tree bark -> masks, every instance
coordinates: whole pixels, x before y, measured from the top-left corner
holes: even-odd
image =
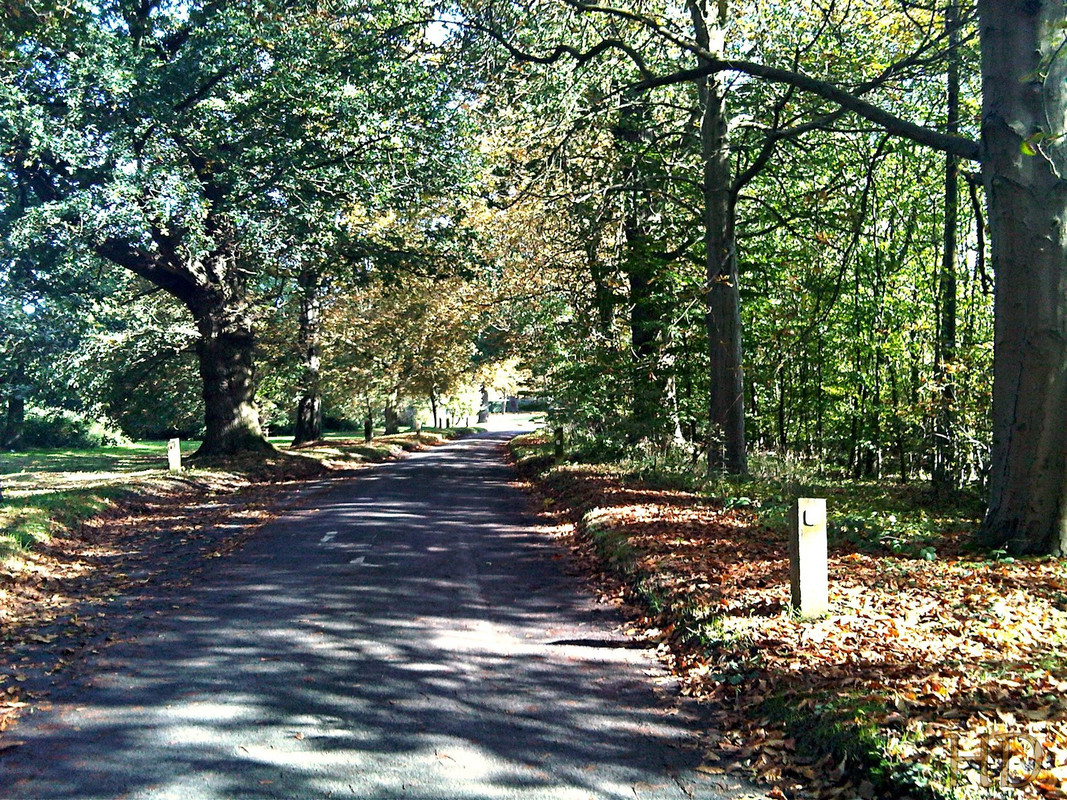
[[[299,345],[303,361],[303,391],[297,409],[293,447],[321,439],[323,421],[320,379],[319,327],[321,305],[319,294],[321,280],[317,270],[308,268],[301,271],[298,279],[301,291],[299,313]]]
[[[200,336],[197,347],[205,411],[205,436],[196,456],[227,456],[247,452],[266,452],[273,449],[263,436],[254,399],[254,335],[247,307],[244,282],[236,277],[239,273],[233,262],[232,254],[224,250],[214,256],[219,263],[210,264],[209,272],[217,279],[211,288],[198,290],[185,298],[195,320]]]
[[[982,538],[1017,553],[1047,553],[1059,555],[1067,551],[1067,230],[1067,184],[1063,179],[1067,158],[1062,140],[1042,140],[1042,134],[1062,135],[1067,129],[1067,62],[1060,53],[1065,7],[1055,0],[980,0],[983,94],[982,140],[994,269],[996,277],[991,495]]]
[[[742,331],[735,231],[735,202],[732,195],[732,171],[727,139],[727,114],[725,106],[725,87],[718,73],[712,73],[697,83],[701,110],[700,144],[703,163],[703,213],[706,277],[706,323],[710,361],[710,425],[708,449],[709,468],[736,474],[747,474],[747,451],[744,414],[744,384],[742,362]],[[722,35],[726,12],[726,2],[709,3],[690,0],[690,10],[698,45],[709,53],[721,54],[723,47]]]
[[[622,266],[628,285],[631,369],[632,383],[629,438],[634,442],[651,438],[658,439],[671,426],[665,415],[666,365],[660,357],[665,337],[664,313],[657,295],[657,279],[662,267],[662,259],[652,252],[650,237],[650,183],[656,167],[650,163],[647,153],[648,99],[638,94],[624,92],[621,98],[618,125],[615,131],[616,144],[623,161],[624,208],[623,227],[625,254]],[[602,318],[607,309],[601,307]]]
[[[937,355],[937,373],[941,391],[934,422],[934,463],[932,473],[934,488],[939,491],[951,490],[957,484],[955,448],[955,382],[952,369],[956,356],[957,288],[957,246],[959,158],[953,154],[945,154],[944,186],[945,192],[942,264],[939,279],[940,318],[938,328]],[[958,9],[954,0],[946,8],[945,28],[949,43],[947,81],[947,113],[946,132],[955,135],[959,133],[959,32]]]
[[[391,435],[399,433],[400,417],[398,406],[399,406],[399,393],[395,393],[388,398],[384,411],[384,431],[385,435]]]

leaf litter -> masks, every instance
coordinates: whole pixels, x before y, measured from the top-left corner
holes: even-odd
[[[829,549],[830,613],[822,619],[803,621],[791,611],[786,532],[761,525],[749,509],[729,508],[694,493],[648,487],[596,466],[563,465],[542,473],[543,461],[524,475],[556,529],[569,523],[574,556],[595,579],[602,598],[629,604],[640,626],[680,682],[682,692],[706,705],[711,726],[705,738],[703,774],[744,771],[772,786],[783,797],[1067,797],[1067,566],[1059,559],[995,560],[966,552],[962,536],[939,543],[937,560],[860,551],[848,543]]]

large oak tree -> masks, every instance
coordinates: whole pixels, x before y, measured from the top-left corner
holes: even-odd
[[[0,158],[19,186],[28,225],[63,233],[55,238],[130,271],[179,299],[195,319],[206,419],[203,453],[225,454],[266,448],[254,401],[254,296],[265,265],[278,256],[278,243],[270,238],[279,217],[301,210],[309,197],[341,209],[354,196],[377,196],[396,191],[417,197],[419,171],[432,169],[439,152],[454,94],[430,55],[424,32],[432,9],[417,2],[300,3],[281,0],[201,0],[184,4],[155,0],[114,0],[42,12],[8,29],[0,56]]]

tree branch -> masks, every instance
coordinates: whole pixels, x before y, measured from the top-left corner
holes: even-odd
[[[966,137],[946,134],[903,119],[834,84],[807,76],[802,73],[736,59],[708,59],[705,65],[646,80],[630,86],[642,92],[660,87],[695,81],[715,72],[732,71],[791,86],[835,103],[842,108],[874,123],[890,134],[907,139],[936,150],[974,161],[981,161],[981,149],[978,142]]]

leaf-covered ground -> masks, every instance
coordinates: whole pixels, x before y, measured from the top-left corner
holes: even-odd
[[[625,477],[611,467],[568,464],[550,467],[538,453],[539,440],[527,438],[515,452],[533,454],[529,470],[546,510],[574,523],[577,548],[620,582],[620,592],[642,612],[644,625],[683,682],[685,692],[711,703],[716,724],[708,733],[706,772],[747,768],[788,797],[812,794],[828,797],[924,797],[1067,796],[1067,564],[1053,559],[1013,560],[966,551],[966,530],[925,539],[917,552],[899,548],[895,540],[866,541],[837,525],[830,549],[831,613],[818,621],[802,621],[790,610],[787,541],[784,526],[764,524],[751,508],[759,499],[740,505],[693,492],[657,488]]]
[[[444,443],[444,435],[428,432],[375,438],[372,442],[336,437],[291,452],[222,463],[189,462],[191,468],[177,476],[157,467],[166,448],[117,448],[112,451],[60,451],[2,456],[4,496],[0,512],[0,750],[18,746],[17,729],[10,730],[20,715],[49,708],[46,698],[55,687],[78,680],[85,655],[98,650],[121,631],[123,617],[138,614],[141,598],[168,594],[178,598],[207,559],[224,557],[272,516],[279,500],[307,481],[397,457],[405,452]]]

